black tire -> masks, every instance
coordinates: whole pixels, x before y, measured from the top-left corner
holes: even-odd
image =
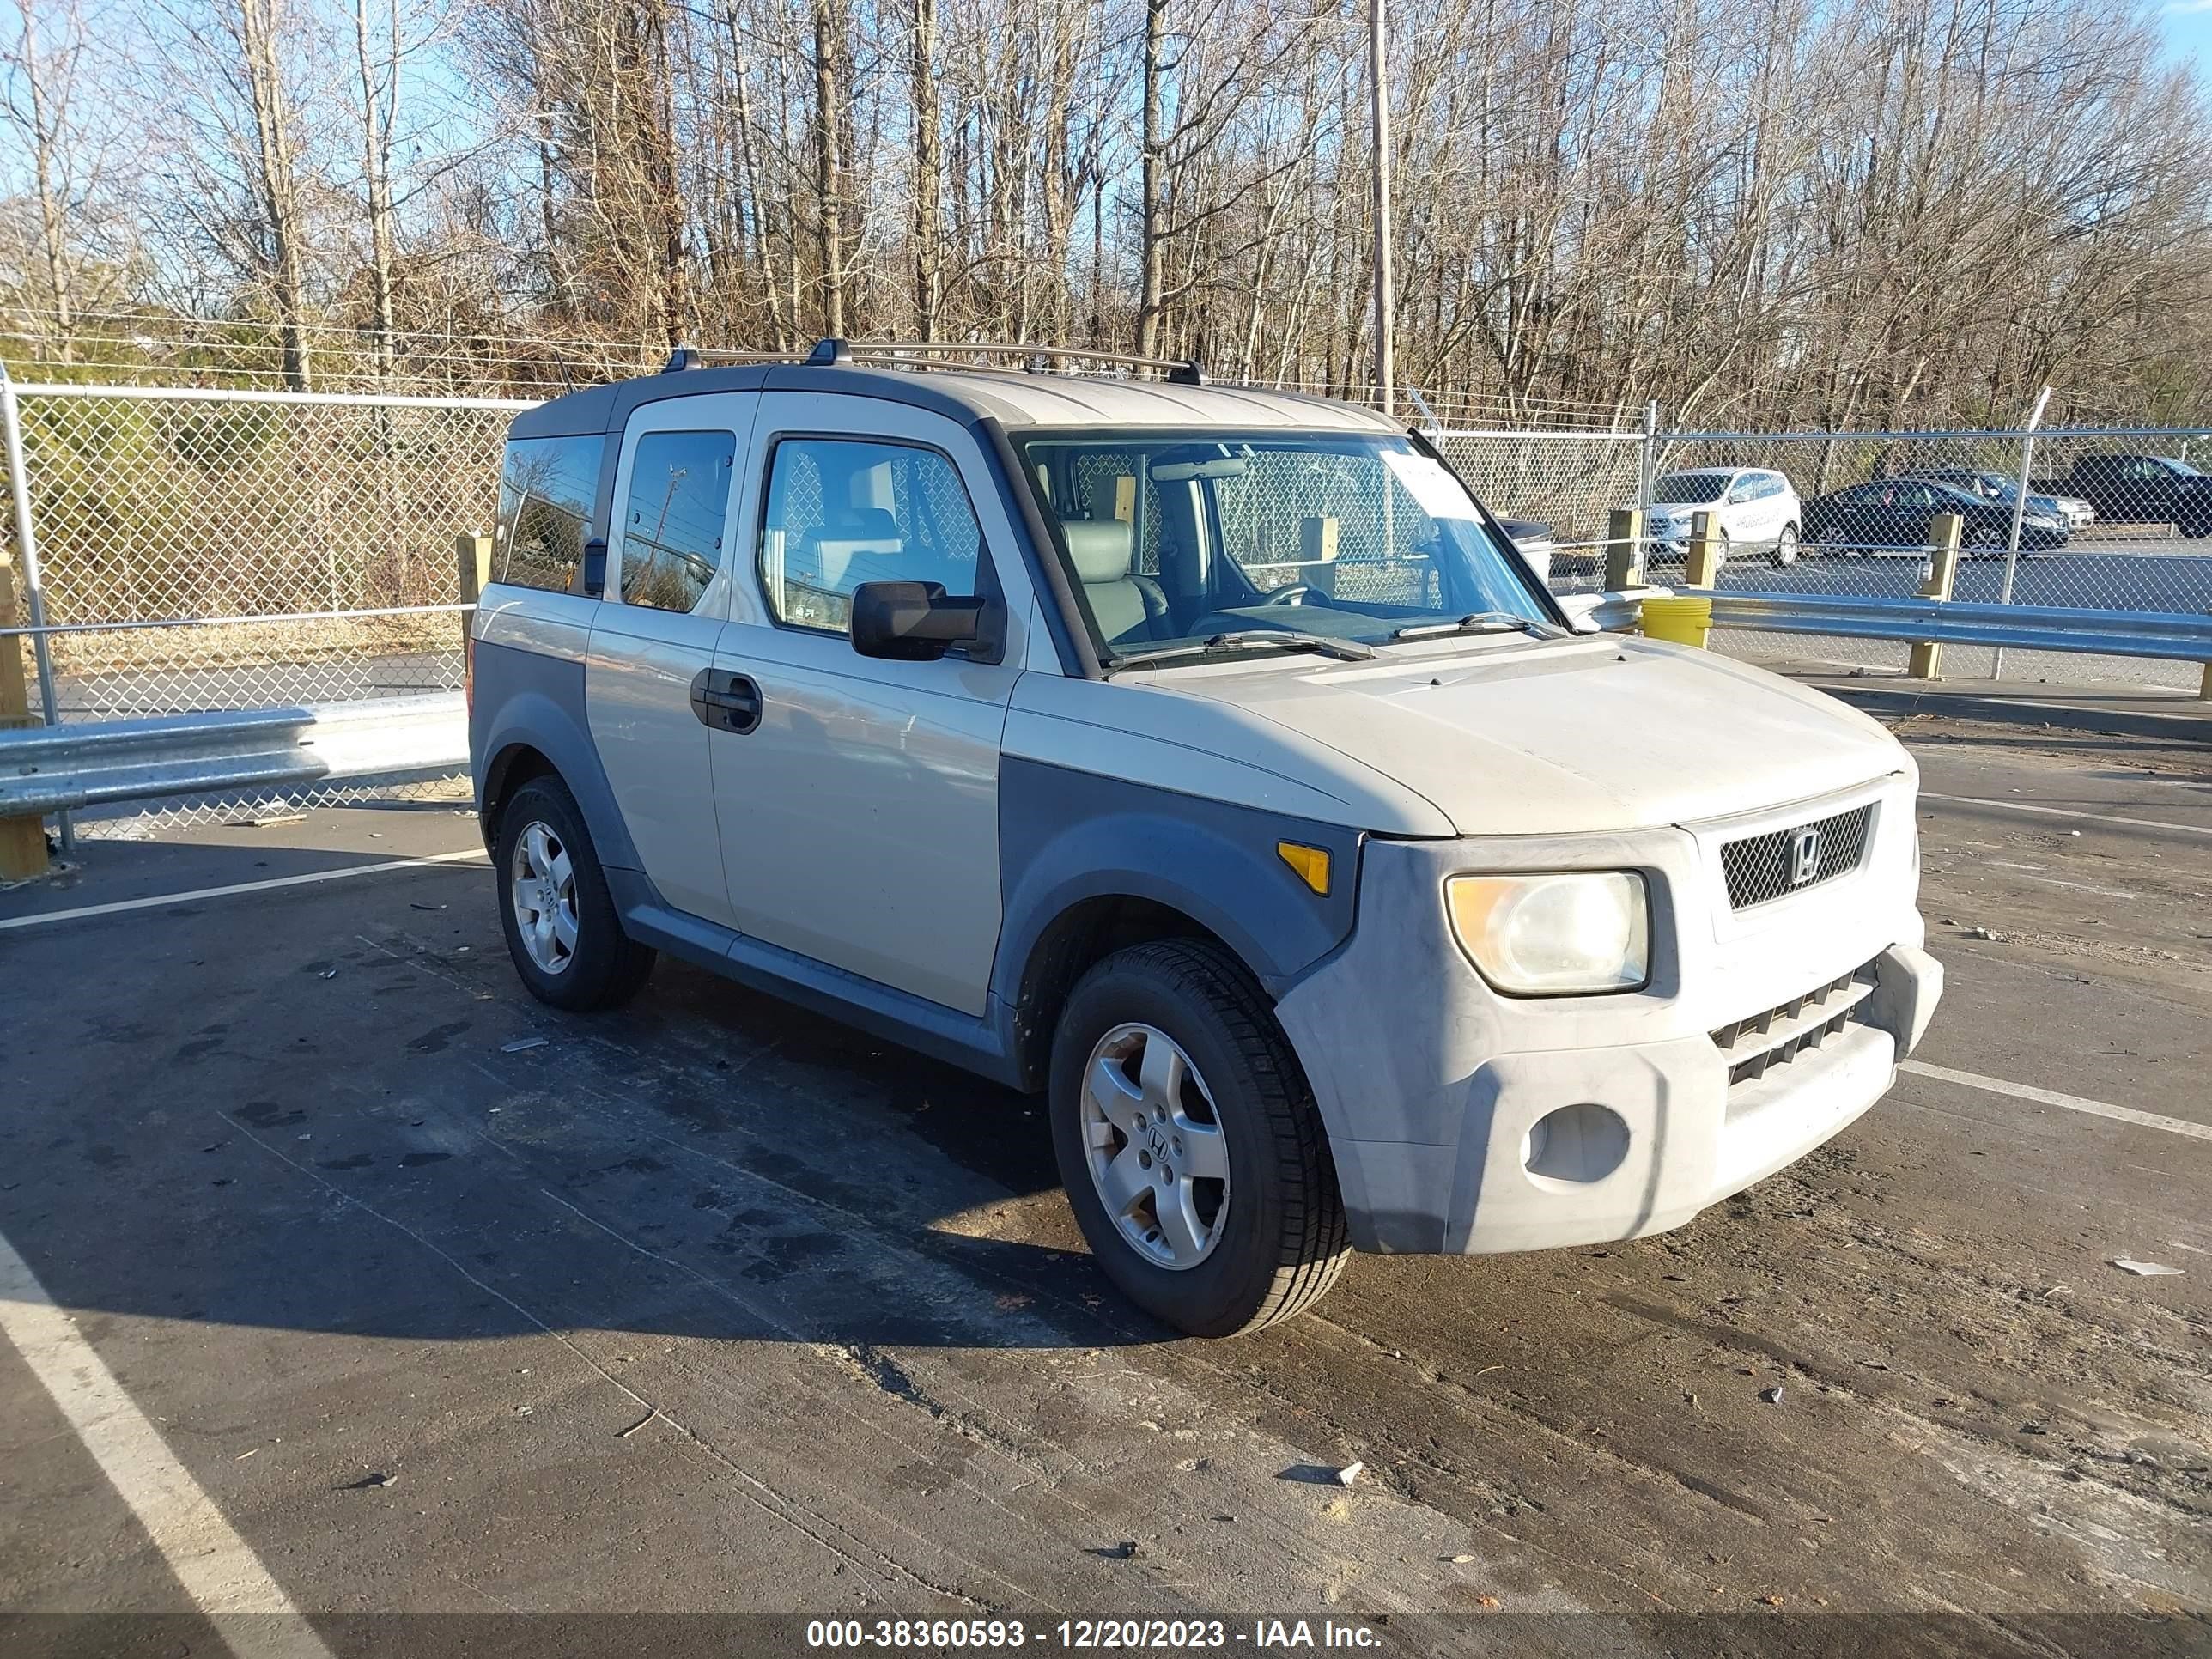
[[[1344,1213],[1327,1137],[1302,1069],[1261,992],[1235,958],[1209,942],[1176,939],[1133,945],[1094,965],[1072,993],[1056,1028],[1050,1063],[1048,1108],[1054,1150],[1072,1209],[1102,1268],[1130,1300],[1159,1320],[1193,1335],[1219,1338],[1255,1330],[1291,1316],[1319,1300],[1340,1274],[1348,1249]],[[1084,1073],[1099,1043],[1118,1026],[1134,1022],[1152,1027],[1179,1046],[1202,1078],[1226,1146],[1231,1176],[1218,1240],[1196,1265],[1180,1269],[1157,1265],[1121,1233],[1099,1194],[1087,1161],[1082,1103]]]
[[[526,988],[540,1000],[565,1010],[581,1012],[616,1007],[633,997],[652,972],[657,953],[624,933],[580,811],[557,777],[535,777],[518,789],[500,811],[493,869],[502,926],[512,959]],[[517,916],[513,877],[517,847],[532,824],[544,827],[570,860],[575,928],[574,950],[557,969],[550,970],[533,959]]]
[[[1804,555],[1805,550],[1798,526],[1793,523],[1785,526],[1777,538],[1771,552],[1772,562],[1777,568],[1788,568]]]

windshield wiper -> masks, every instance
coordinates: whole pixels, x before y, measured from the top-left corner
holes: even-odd
[[[1397,629],[1387,637],[1389,642],[1444,636],[1459,634],[1522,631],[1540,640],[1568,637],[1567,632],[1551,623],[1504,611],[1492,611],[1469,614],[1450,622],[1411,624]]]
[[[1370,659],[1376,655],[1372,647],[1359,641],[1298,632],[1247,628],[1218,634],[1200,641],[1127,653],[1114,657],[1105,665],[1110,670],[1164,660],[1224,653],[1244,649],[1271,648],[1310,652],[1346,661]]]

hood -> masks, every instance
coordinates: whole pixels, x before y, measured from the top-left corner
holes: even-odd
[[[1606,832],[1690,823],[1815,798],[1914,767],[1905,751],[1881,724],[1818,691],[1706,652],[1624,636],[1607,635],[1547,642],[1493,639],[1457,642],[1450,653],[1294,669],[1281,662],[1177,675],[1177,690],[1231,703],[1371,767],[1430,800],[1463,836]]]

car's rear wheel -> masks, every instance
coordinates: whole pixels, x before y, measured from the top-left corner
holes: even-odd
[[[1344,1217],[1325,1133],[1299,1065],[1257,988],[1233,957],[1208,942],[1169,939],[1123,949],[1091,969],[1071,995],[1054,1033],[1048,1104],[1055,1152],[1072,1209],[1103,1270],[1133,1303],[1167,1323],[1196,1336],[1228,1336],[1274,1323],[1312,1304],[1335,1282],[1347,1249]]]
[[[1786,568],[1796,562],[1801,551],[1798,526],[1792,524],[1784,526],[1777,539],[1772,550],[1773,563],[1778,568]]]
[[[535,778],[519,788],[501,810],[494,856],[502,928],[517,971],[532,994],[550,1005],[576,1012],[614,1006],[633,996],[651,972],[656,953],[625,935],[579,807],[557,778]]]

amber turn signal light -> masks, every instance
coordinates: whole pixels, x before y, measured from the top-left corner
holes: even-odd
[[[1316,895],[1327,897],[1330,888],[1331,857],[1327,849],[1288,841],[1279,841],[1277,845],[1278,854]]]

